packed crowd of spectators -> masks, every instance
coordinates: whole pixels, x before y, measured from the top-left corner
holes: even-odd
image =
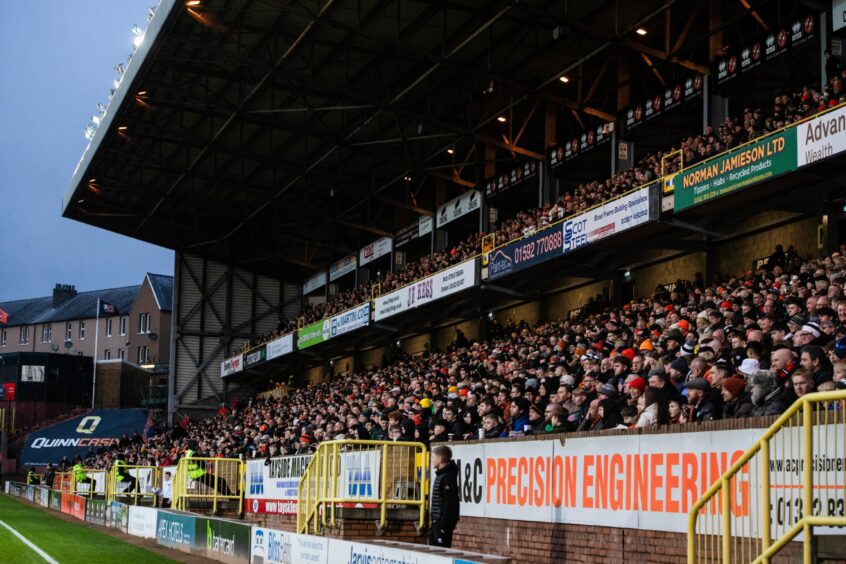
[[[681,150],[686,167],[765,135],[838,104],[846,102],[846,70],[841,69],[837,59],[830,56],[827,71],[831,77],[822,92],[808,85],[791,93],[776,96],[771,109],[766,110],[760,107],[745,107],[740,117],[729,116],[716,130],[709,126],[703,133],[683,139],[678,147],[646,156],[631,168],[616,173],[609,179],[584,183],[564,193],[554,202],[532,210],[517,213],[515,217],[501,221],[495,230],[495,244],[500,245],[531,234],[549,225],[656,180],[661,176],[662,156],[669,155],[664,164],[668,172],[677,172],[682,164],[677,152]],[[454,246],[412,262],[397,272],[384,274],[373,281],[361,284],[334,297],[328,302],[306,307],[303,314],[304,322],[309,324],[354,307],[370,299],[375,285],[379,283],[382,294],[481,253],[482,234],[476,233]],[[248,349],[297,329],[297,319],[279,325],[275,331],[255,337],[247,344]]]
[[[218,414],[201,422],[184,419],[172,429],[162,428],[145,441],[129,440],[116,447],[90,453],[86,466],[107,466],[119,450],[131,464],[169,465],[177,460],[189,439],[197,442],[199,451],[207,456],[255,458],[311,452],[321,440],[345,438],[416,440],[424,443],[580,431],[633,428],[782,413],[796,398],[817,390],[846,389],[846,257],[840,252],[821,259],[802,260],[792,248],[778,246],[762,270],[737,276],[718,276],[707,286],[702,277],[657,287],[653,295],[637,298],[615,308],[598,298],[589,300],[573,319],[543,322],[536,325],[489,322],[486,341],[468,340],[459,330],[449,350],[386,359],[383,366],[353,371],[328,382],[289,390],[287,395],[221,405]]]

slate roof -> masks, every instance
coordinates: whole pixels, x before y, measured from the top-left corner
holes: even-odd
[[[128,315],[140,291],[141,285],[82,292],[64,302],[57,308],[52,308],[52,296],[12,301],[0,303],[0,308],[9,314],[6,327],[94,318],[96,314],[98,297],[103,301],[115,305],[121,315]],[[161,275],[147,274],[162,310],[170,312],[172,305],[172,297],[173,281],[172,277]]]
[[[172,311],[173,281],[173,276],[148,273],[147,276],[150,281],[152,289],[162,311]]]

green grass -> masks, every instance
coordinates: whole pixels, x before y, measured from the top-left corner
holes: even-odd
[[[135,564],[176,562],[125,542],[80,523],[67,522],[53,516],[48,512],[0,494],[0,519],[17,531],[55,560],[61,564],[111,564],[127,562]],[[0,562],[18,564],[45,563],[41,557],[18,539],[4,527],[0,527]]]

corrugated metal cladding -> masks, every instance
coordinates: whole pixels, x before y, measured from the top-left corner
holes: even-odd
[[[298,286],[290,284],[281,285],[278,280],[237,269],[231,269],[224,264],[177,252],[175,275],[175,291],[177,300],[174,341],[175,360],[173,370],[178,406],[200,402],[223,392],[223,383],[220,377],[220,363],[235,350],[239,349],[250,336],[274,330],[280,322],[278,311],[283,303],[284,316],[294,318],[299,314]]]

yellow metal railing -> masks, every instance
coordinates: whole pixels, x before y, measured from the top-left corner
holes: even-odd
[[[180,459],[173,479],[172,508],[187,511],[192,501],[212,502],[212,512],[217,512],[220,501],[232,501],[237,502],[237,509],[239,514],[243,513],[243,498],[245,486],[245,462],[239,459],[211,458],[193,457]],[[196,478],[190,478],[188,467],[189,462],[197,465],[204,470],[204,474]]]
[[[339,440],[320,443],[299,484],[297,512],[297,532],[304,533],[320,534],[323,527],[335,527],[336,507],[361,507],[379,509],[378,528],[385,529],[388,509],[405,507],[419,510],[418,530],[422,530],[425,525],[426,498],[428,490],[428,453],[423,443],[358,440]]]
[[[689,512],[687,543],[688,563],[711,562],[731,563],[748,562],[768,564],[772,557],[802,532],[803,536],[803,563],[810,564],[813,559],[812,539],[815,527],[846,527],[846,498],[846,391],[832,391],[806,395],[795,402],[707,491]]]
[[[124,465],[121,471],[122,476],[130,476],[136,480],[133,491],[128,491],[131,487],[128,481],[118,482],[116,468],[112,467],[107,474],[106,487],[106,497],[109,502],[118,501],[132,505],[140,505],[149,504],[155,507],[157,499],[157,488],[161,488],[161,475],[160,468],[152,466]]]
[[[105,497],[106,492],[107,472],[101,469],[96,469],[86,468],[85,471],[88,477],[94,480],[93,489],[89,483],[77,483],[75,478],[73,472],[56,472],[52,489],[62,492],[86,497],[101,496]]]

